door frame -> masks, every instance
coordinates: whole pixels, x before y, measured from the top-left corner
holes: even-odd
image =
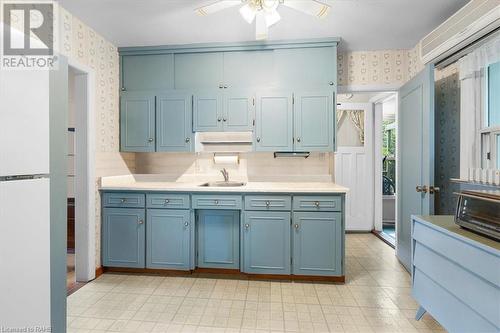
[[[389,92],[384,92],[377,95],[370,99],[370,102],[374,104],[374,175],[382,175],[383,167],[381,162],[382,156],[383,135],[382,134],[383,110],[376,110],[378,109],[377,105],[380,105],[388,100],[395,99],[396,111],[396,138],[398,137],[398,97],[399,99],[398,91],[393,91]],[[383,230],[383,190],[382,177],[375,177],[374,196],[374,230],[380,232]],[[396,191],[395,200],[395,205],[396,209],[395,216],[395,221],[397,221],[397,210],[398,194]],[[399,152],[398,149],[398,143],[396,139],[396,163]],[[396,181],[398,176],[398,170],[396,166]],[[395,223],[395,232],[397,235],[397,223]],[[395,245],[397,248],[397,239],[395,239]]]
[[[95,155],[95,98],[94,94],[95,88],[95,73],[93,69],[72,59],[68,59],[68,66],[77,72],[75,79],[75,103],[76,107],[75,114],[75,225],[75,274],[77,282],[87,282],[95,278],[96,246],[96,236],[95,232],[96,220]]]

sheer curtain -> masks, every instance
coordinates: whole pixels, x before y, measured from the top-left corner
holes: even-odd
[[[493,40],[478,48],[459,60],[459,71],[461,84],[460,123],[460,179],[469,179],[469,169],[481,168],[481,139],[478,131],[484,126],[484,118],[483,120],[485,97],[485,70],[488,65],[500,61],[500,37],[496,36]]]

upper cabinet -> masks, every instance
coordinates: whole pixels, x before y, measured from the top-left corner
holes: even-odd
[[[168,90],[174,88],[174,58],[173,54],[162,54],[158,55],[139,55],[122,56],[121,91],[155,90]]]
[[[336,46],[331,46],[327,47],[305,48],[281,49],[274,50],[274,62],[275,82],[278,86],[303,87],[309,88],[312,87],[321,87],[336,86],[337,80],[337,55]]]
[[[223,87],[223,52],[209,52],[207,53],[195,53],[175,54],[174,58],[175,76],[175,89],[215,89]]]
[[[337,38],[294,41],[280,41],[216,44],[183,45],[160,47],[142,47],[120,48],[121,70],[121,151],[141,152],[158,151],[190,151],[194,148],[193,132],[220,131],[254,131],[254,146],[256,151],[333,151],[335,147],[335,100],[337,85]]]

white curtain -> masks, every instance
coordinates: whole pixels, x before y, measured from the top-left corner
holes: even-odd
[[[496,37],[495,39],[478,48],[459,60],[459,71],[461,83],[460,128],[460,179],[469,179],[469,168],[481,168],[481,145],[479,131],[483,125],[484,95],[485,97],[484,77],[485,69],[488,65],[500,61],[500,37]]]

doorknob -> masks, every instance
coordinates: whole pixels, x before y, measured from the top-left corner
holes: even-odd
[[[422,186],[416,186],[416,192],[423,193],[427,193],[428,191],[428,189],[426,185]]]
[[[438,187],[433,186],[429,186],[429,192],[430,194],[434,194],[440,192],[440,188]]]

